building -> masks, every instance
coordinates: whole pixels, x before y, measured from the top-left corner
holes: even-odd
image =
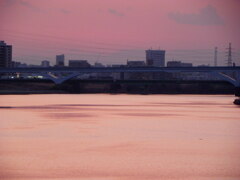
[[[109,67],[117,68],[121,68],[126,67],[126,65],[118,64],[113,64],[110,66]]]
[[[76,67],[87,68],[92,66],[86,61],[88,60],[69,60],[69,67]]]
[[[165,51],[163,50],[146,50],[146,62],[147,66],[163,67],[165,66]]]
[[[12,61],[11,65],[12,63],[11,67],[15,67],[13,68],[18,67],[16,68],[21,67],[27,67],[29,66],[25,63],[18,62],[16,61]]]
[[[209,67],[211,65],[207,64],[209,65],[201,64],[203,65],[199,65],[196,67]]]
[[[64,54],[60,55],[56,55],[56,67],[64,67],[64,64],[65,58]]]
[[[29,66],[25,63],[18,62],[16,61],[12,61],[12,67],[19,67],[23,68],[24,66],[24,68]]]
[[[142,67],[146,65],[144,61],[127,61],[127,66],[130,67]]]
[[[106,67],[101,63],[95,62],[94,67]]]
[[[192,67],[193,66],[192,63],[184,63],[180,61],[168,61],[167,63],[167,67]]]
[[[0,67],[11,67],[12,65],[12,47],[11,45],[7,45],[4,41],[0,41]]]
[[[11,67],[15,67],[13,68],[18,67],[22,64],[20,62],[12,61],[11,63]]]
[[[41,66],[44,67],[50,67],[50,62],[46,60],[44,60],[41,62]]]
[[[167,67],[181,67],[181,61],[168,61],[167,63]]]
[[[181,63],[181,67],[192,67],[194,65],[191,63]]]
[[[41,65],[31,64],[29,64],[28,67],[35,68],[41,67]]]

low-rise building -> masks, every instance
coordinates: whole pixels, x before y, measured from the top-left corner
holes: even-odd
[[[25,63],[18,62],[14,61],[12,61],[12,67],[18,67],[25,68],[29,66]]]
[[[186,63],[179,61],[168,61],[167,63],[167,67],[192,67],[193,66],[192,63]]]
[[[101,63],[95,62],[94,67],[106,67]]]
[[[46,60],[45,60],[41,62],[41,66],[44,67],[50,67],[50,62]]]
[[[76,67],[87,68],[92,66],[86,61],[88,60],[69,60],[69,67]]]
[[[143,61],[127,61],[127,66],[130,67],[141,67],[146,66],[145,62]]]

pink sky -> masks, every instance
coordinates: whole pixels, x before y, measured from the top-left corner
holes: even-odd
[[[40,64],[41,60],[48,59],[54,64],[55,55],[63,53],[66,55],[66,59],[87,59],[92,63],[97,61],[105,63],[125,63],[126,59],[135,60],[145,60],[144,50],[152,47],[154,49],[159,48],[167,50],[166,60],[176,59],[191,62],[195,64],[212,63],[213,50],[215,46],[219,46],[219,64],[224,63],[224,52],[230,41],[235,51],[235,61],[240,63],[240,13],[239,9],[240,5],[240,0],[132,0],[0,0],[0,39],[5,40],[8,44],[12,44],[14,49],[14,59],[20,61],[36,64]]]

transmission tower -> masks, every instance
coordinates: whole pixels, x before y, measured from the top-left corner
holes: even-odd
[[[227,66],[232,66],[232,50],[231,43],[229,43],[229,47],[226,49],[228,50],[227,55]]]
[[[217,59],[218,49],[219,48],[215,47],[214,58],[214,65],[216,68],[217,64]]]

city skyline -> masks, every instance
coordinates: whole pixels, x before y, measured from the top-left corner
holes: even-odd
[[[203,50],[205,49],[200,50],[193,50],[193,52],[190,51],[192,50],[175,50],[176,52],[180,53],[180,56],[175,56],[175,58],[171,58],[167,57],[164,63],[166,66],[168,62],[181,62],[191,64],[195,66],[229,66],[228,60],[229,52],[232,54],[233,59],[234,60],[230,63],[237,66],[239,66],[240,55],[236,54],[235,52],[229,51],[229,48],[227,48],[227,51],[222,52],[217,51],[217,53],[215,49],[219,47],[215,47],[214,52],[212,55],[212,50]],[[147,58],[145,52],[153,50],[154,51],[162,51],[166,52],[165,50],[159,49],[152,49],[142,50],[141,55],[144,51],[144,54],[140,59],[136,58],[131,59],[128,55],[124,60],[123,58],[119,61],[112,63],[103,62],[86,58],[79,58],[80,56],[69,56],[82,61],[87,61],[91,64],[99,64],[99,63],[107,66],[118,65],[124,65],[129,61],[137,62],[138,61],[146,61],[147,63]],[[34,66],[38,66],[45,61],[46,61],[52,65],[57,64],[56,59],[57,56],[61,56],[62,55],[65,56],[65,54],[61,54],[61,55],[53,55],[56,57],[45,57],[45,59],[39,59],[36,61],[30,61],[35,59],[30,57],[33,57],[31,56],[28,57],[31,59],[28,63],[24,58],[17,59],[13,59],[13,62],[22,63],[24,64],[22,65],[26,65],[28,64]],[[206,52],[201,54],[203,58],[208,56],[208,54],[211,54],[208,58],[205,58],[205,61],[200,61],[197,63],[192,61],[194,56],[196,57],[198,56],[193,54],[197,52],[198,51],[199,55],[200,55],[201,50]],[[71,59],[67,57],[65,61],[69,61],[73,59]],[[185,52],[192,53],[192,56],[188,54]],[[171,54],[174,50],[170,51],[170,55]],[[182,58],[180,57],[185,57],[184,56],[188,58]],[[137,51],[140,53],[140,50]]]
[[[110,67],[111,66],[128,65],[128,62],[132,62],[138,64],[139,62],[143,63],[142,62],[146,63],[146,66],[158,66],[162,67],[170,65],[171,66],[186,66],[183,64],[194,66],[218,66],[219,62],[218,47],[215,47],[214,52],[214,61],[213,63],[203,64],[195,64],[191,61],[189,62],[185,60],[179,59],[180,58],[170,60],[169,58],[166,62],[166,60],[165,56],[166,52],[165,50],[155,49],[150,48],[152,49],[145,50],[145,59],[137,60],[136,59],[132,60],[128,58],[127,58],[126,62],[122,61],[118,63],[112,64],[106,64],[103,62],[99,62],[97,61],[93,62],[89,62],[89,59],[79,59],[79,57],[78,56],[76,60],[70,59],[66,59],[70,64],[70,61],[84,61],[88,63],[91,67],[91,65],[98,66],[98,64],[101,64],[101,66],[106,66]],[[29,65],[31,67],[35,67],[40,66],[47,67],[51,66],[50,64],[57,67],[62,67],[66,66],[65,63],[65,54],[59,54],[61,55],[56,55],[56,58],[53,63],[53,61],[49,61],[49,59],[47,58],[37,63],[32,63],[32,60],[29,64],[24,61],[20,61],[12,60],[12,57],[9,63],[11,60],[11,65],[8,66],[11,67],[25,67]],[[229,43],[229,47],[227,48],[227,52],[224,52],[224,64],[219,66],[239,66],[237,61],[233,58],[237,57],[232,58],[233,52],[232,53],[231,43]],[[0,41],[4,44],[5,43],[4,41]],[[12,56],[12,50],[11,51],[11,58]],[[155,63],[155,57],[157,61]],[[12,45],[7,45],[10,46],[12,47]],[[155,55],[151,54],[154,53]],[[220,64],[222,64],[221,61]]]
[[[90,1],[62,0],[41,1],[25,0],[14,0],[8,1],[4,0],[0,2],[0,19],[4,26],[0,28],[1,38],[14,46],[13,56],[13,60],[20,61],[28,63],[37,64],[46,59],[53,63],[55,59],[55,54],[65,54],[68,59],[87,59],[90,63],[99,62],[106,64],[115,64],[124,63],[128,60],[145,60],[145,50],[150,49],[162,49],[166,50],[166,61],[179,60],[186,62],[191,62],[195,65],[208,64],[213,65],[214,61],[214,49],[217,45],[219,51],[218,56],[219,65],[225,65],[226,57],[226,49],[231,41],[233,48],[233,59],[238,65],[240,61],[240,50],[239,29],[240,25],[238,18],[240,13],[237,8],[240,3],[235,0],[195,0],[197,1],[182,0],[180,4],[177,0],[168,1],[164,0],[158,1],[153,0],[149,1],[134,1],[117,0],[113,2],[108,0],[98,1],[94,0]]]

